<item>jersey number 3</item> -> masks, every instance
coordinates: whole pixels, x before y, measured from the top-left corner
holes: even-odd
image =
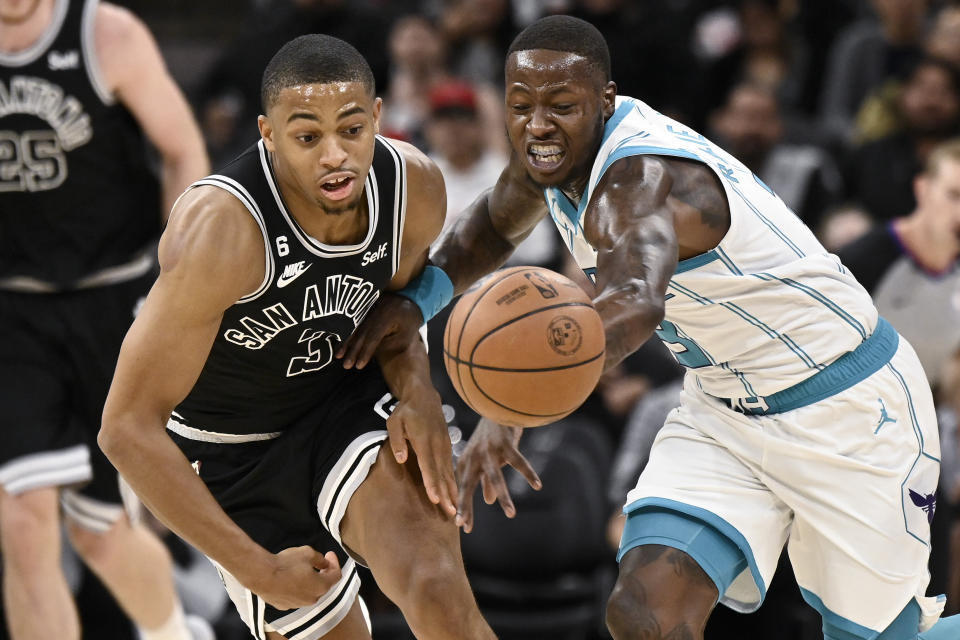
[[[301,356],[292,357],[288,365],[287,376],[292,377],[303,373],[317,371],[329,365],[332,360],[335,349],[340,342],[340,338],[337,334],[308,328],[303,333],[298,342],[302,343],[306,342],[309,355],[305,357]]]
[[[658,337],[666,344],[681,365],[690,368],[697,368],[710,365],[711,363],[707,355],[694,341],[689,338],[679,335],[677,327],[671,322],[663,320],[656,330]]]

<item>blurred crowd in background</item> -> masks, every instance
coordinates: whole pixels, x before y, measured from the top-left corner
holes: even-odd
[[[498,177],[507,160],[502,101],[504,51],[515,34],[533,20],[551,13],[570,13],[596,24],[608,41],[618,93],[635,97],[703,133],[742,160],[804,220],[874,295],[882,312],[918,349],[940,405],[943,466],[936,516],[930,593],[948,594],[947,612],[960,611],[960,527],[953,517],[960,495],[956,425],[960,407],[960,277],[956,268],[960,205],[960,97],[960,2],[923,0],[250,0],[226,4],[213,0],[115,0],[133,10],[152,28],[172,73],[191,100],[216,169],[256,140],[261,72],[281,44],[303,33],[323,32],[355,45],[371,64],[384,105],[381,134],[412,142],[430,155],[443,171],[448,191],[448,223]],[[520,446],[542,478],[544,489],[534,493],[517,474],[509,476],[518,515],[509,521],[498,508],[477,504],[474,532],[462,538],[468,574],[485,615],[501,639],[590,640],[604,638],[603,605],[613,583],[622,504],[643,466],[655,433],[678,398],[680,367],[655,339],[604,378],[584,407],[558,424],[526,433]],[[708,626],[706,638],[771,638],[795,640],[822,638],[819,617],[802,602],[785,558],[760,612],[744,616],[719,608]],[[220,640],[249,637],[206,561],[169,534],[185,608],[212,621]],[[68,556],[87,637],[132,638],[106,592]],[[581,280],[548,220],[521,247],[511,263],[543,265]],[[438,354],[446,313],[430,321],[434,376],[462,439],[453,447],[456,454],[478,420],[453,392]],[[369,573],[363,589],[378,640],[411,638],[398,612],[379,594]]]

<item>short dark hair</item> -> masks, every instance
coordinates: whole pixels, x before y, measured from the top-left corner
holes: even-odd
[[[510,45],[507,55],[519,51],[541,49],[573,53],[587,59],[602,75],[605,82],[611,80],[611,66],[609,50],[606,41],[598,29],[586,21],[568,15],[553,15],[538,20],[521,31]]]
[[[375,82],[371,68],[363,56],[350,44],[332,36],[321,34],[308,34],[296,38],[286,43],[271,59],[264,72],[261,85],[261,101],[264,112],[273,104],[282,90],[289,87],[305,84],[344,82],[361,82],[374,96]]]

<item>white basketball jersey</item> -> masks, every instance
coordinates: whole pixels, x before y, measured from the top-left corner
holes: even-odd
[[[711,251],[680,262],[668,286],[665,303],[666,316],[656,332],[681,363],[695,372],[697,384],[709,395],[726,398],[756,398],[772,394],[805,380],[860,344],[875,329],[878,315],[868,294],[833,254],[829,254],[793,212],[741,162],[693,130],[660,114],[641,101],[623,96],[617,98],[615,112],[605,125],[603,141],[593,165],[586,192],[577,207],[557,188],[544,189],[550,213],[571,253],[588,276],[595,280],[597,252],[583,236],[584,211],[605,170],[621,157],[645,154],[679,157],[700,161],[716,173],[724,188],[730,208],[731,226],[720,244]]]

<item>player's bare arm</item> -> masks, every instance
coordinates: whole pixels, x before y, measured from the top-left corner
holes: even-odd
[[[598,252],[596,293],[594,303],[603,320],[606,337],[605,370],[609,370],[647,341],[663,318],[666,288],[679,260],[711,250],[718,244],[729,225],[729,214],[719,184],[704,182],[708,169],[697,163],[650,156],[632,156],[619,160],[610,166],[600,181],[585,215],[584,234]]]
[[[140,19],[126,9],[107,3],[98,5],[94,34],[96,51],[103,83],[106,89],[132,113],[150,141],[159,151],[162,161],[163,215],[167,215],[177,197],[190,183],[209,173],[209,166],[201,134],[187,101],[168,72],[154,38]]]
[[[239,298],[257,289],[263,279],[265,258],[263,238],[253,218],[233,196],[212,187],[201,187],[188,191],[178,203],[159,247],[161,273],[124,341],[98,439],[101,448],[146,505],[173,531],[188,541],[273,605],[285,609],[314,603],[339,577],[339,568],[332,552],[327,557],[308,547],[289,549],[275,555],[258,545],[225,514],[187,460],[166,433],[165,425],[173,409],[189,392],[199,376],[218,331],[223,312]]]
[[[513,153],[510,161],[493,188],[483,194],[466,210],[459,215],[456,221],[442,236],[431,253],[431,261],[447,273],[454,285],[455,294],[459,295],[475,281],[501,266],[547,213],[542,190],[531,181],[520,160]]]
[[[440,397],[430,380],[429,363],[425,347],[416,331],[420,324],[420,310],[403,296],[387,296],[404,300],[413,309],[405,321],[414,328],[412,340],[392,333],[379,342],[375,354],[389,388],[399,402],[387,422],[390,446],[398,463],[405,463],[408,457],[407,440],[415,452],[428,498],[452,517],[455,512],[456,485],[453,474],[451,445],[441,407]],[[400,290],[424,271],[430,244],[442,228],[446,209],[444,182],[439,170],[426,156],[409,144],[393,142],[406,158],[408,181],[408,199],[398,269],[390,284],[392,291]]]

